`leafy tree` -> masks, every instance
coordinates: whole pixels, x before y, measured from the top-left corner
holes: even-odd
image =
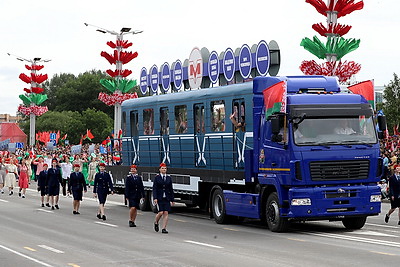
[[[385,101],[383,105],[383,110],[386,116],[389,131],[391,131],[392,130],[394,125],[399,125],[400,123],[400,82],[399,78],[395,72],[393,75],[394,77],[385,88],[383,98],[384,96]]]

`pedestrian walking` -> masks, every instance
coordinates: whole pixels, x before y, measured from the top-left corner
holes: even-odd
[[[5,163],[6,173],[4,185],[6,187],[8,187],[10,196],[13,195],[13,189],[16,185],[16,177],[18,176],[18,172],[17,167],[15,164],[15,161],[11,158],[7,158]]]
[[[161,218],[163,218],[162,233],[167,234],[168,232],[166,228],[168,223],[168,215],[171,209],[171,207],[174,203],[174,195],[171,177],[167,173],[167,167],[165,163],[161,163],[159,169],[160,173],[154,178],[153,187],[153,193],[154,205],[156,205],[158,209],[158,212],[155,217],[154,228],[157,233],[159,230],[159,222]]]
[[[91,158],[91,162],[89,163],[88,170],[88,181],[89,189],[91,185],[93,185],[95,175],[97,171],[98,165],[99,164],[97,160],[96,161],[96,157],[92,155]]]
[[[24,158],[21,163],[19,167],[20,172],[18,184],[19,184],[19,197],[25,198],[26,189],[29,187],[29,182],[28,171],[30,167],[30,165],[29,163],[29,167],[28,167],[26,159]]]
[[[144,199],[145,195],[142,177],[137,174],[137,165],[131,165],[130,169],[130,173],[127,175],[125,185],[125,198],[128,202],[129,206],[129,227],[136,227],[135,221],[137,216],[137,209],[139,209],[139,204],[141,199]]]
[[[54,158],[52,161],[52,166],[48,171],[46,184],[48,188],[48,194],[50,199],[51,207],[52,210],[57,209],[59,209],[59,204],[58,206],[59,198],[60,185],[62,182],[62,178],[60,168],[59,168],[57,159]]]
[[[48,166],[47,164],[43,164],[42,166],[43,170],[41,171],[37,177],[37,189],[41,196],[41,206],[44,207],[44,199],[47,194],[47,188],[46,181],[47,183]],[[50,207],[49,200],[49,199],[47,196],[46,206]]]
[[[73,167],[70,161],[70,157],[66,155],[63,157],[64,159],[62,163],[60,163],[62,175],[62,192],[63,196],[66,196],[67,192],[67,181],[69,180],[71,172]]]
[[[33,165],[37,166],[36,167],[36,172],[35,181],[37,181],[39,174],[40,176],[41,171],[45,170],[44,169],[43,167],[45,163],[48,167],[50,165],[44,162],[44,158],[41,156],[37,156],[35,160],[33,161]]]
[[[2,157],[0,157],[0,193],[3,194],[4,194],[4,188],[3,190],[4,185],[4,181],[6,176],[6,166],[4,160],[4,158]]]
[[[400,165],[395,165],[394,168],[394,173],[389,179],[389,195],[391,204],[391,208],[385,216],[385,222],[388,223],[390,218],[390,215],[397,209],[395,208],[399,208],[398,215],[399,216],[398,225],[400,225]]]
[[[99,207],[98,211],[97,216],[100,219],[106,220],[106,216],[104,211],[104,207],[106,200],[107,196],[109,193],[114,194],[113,185],[110,174],[109,173],[105,171],[105,164],[100,162],[99,167],[100,171],[95,175],[94,183],[94,187],[93,191],[94,197],[97,197],[99,202]]]
[[[74,172],[71,173],[69,178],[68,185],[68,193],[73,195],[73,214],[75,215],[80,214],[79,211],[80,205],[80,201],[82,201],[83,194],[83,190],[86,194],[87,191],[86,184],[84,177],[84,176],[80,171],[79,173],[80,165],[75,163],[74,168]]]

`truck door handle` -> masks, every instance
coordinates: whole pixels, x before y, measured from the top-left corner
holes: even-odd
[[[272,166],[276,166],[277,164],[274,162],[271,163]]]

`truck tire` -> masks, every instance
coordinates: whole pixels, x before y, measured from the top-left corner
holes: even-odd
[[[289,226],[289,222],[287,218],[280,217],[280,213],[279,208],[280,208],[278,196],[276,192],[272,192],[268,197],[265,207],[265,212],[267,225],[272,232],[283,232],[287,230]]]
[[[150,206],[150,200],[149,191],[145,191],[145,195],[144,199],[141,199],[139,203],[139,209],[142,211],[149,211],[151,209]]]
[[[216,223],[221,224],[227,223],[228,221],[228,217],[226,214],[226,208],[224,198],[224,196],[221,188],[217,188],[214,192],[212,196],[211,205],[211,207],[214,219],[215,219]]]
[[[342,222],[346,229],[351,229],[353,230],[360,229],[365,225],[366,221],[366,216],[362,216],[364,217],[355,217],[343,219]]]

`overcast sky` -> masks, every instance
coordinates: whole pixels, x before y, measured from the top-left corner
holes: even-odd
[[[116,68],[99,55],[101,51],[113,51],[105,43],[110,40],[115,41],[113,36],[96,32],[94,27],[84,27],[85,22],[111,30],[119,31],[123,26],[145,31],[137,35],[128,35],[124,38],[134,42],[131,51],[137,51],[140,55],[124,67],[133,71],[129,78],[138,80],[140,69],[145,66],[148,70],[154,63],[159,67],[165,62],[172,63],[179,58],[182,62],[188,58],[193,47],[206,47],[219,53],[229,47],[234,50],[244,44],[252,45],[262,41],[276,40],[281,50],[281,67],[278,75],[302,75],[299,66],[303,60],[314,60],[323,63],[299,45],[303,37],[312,38],[316,33],[311,27],[313,23],[325,22],[326,18],[303,0],[263,0],[241,1],[209,0],[196,1],[180,0],[129,0],[109,1],[99,0],[93,1],[71,0],[65,1],[43,0],[36,1],[26,0],[1,0],[0,5],[1,14],[0,21],[0,113],[16,114],[17,106],[22,102],[17,95],[23,94],[23,88],[29,86],[17,78],[20,73],[29,73],[25,68],[23,63],[6,54],[10,53],[29,59],[39,57],[53,60],[40,72],[48,74],[50,78],[57,73],[72,73],[76,75],[92,69],[103,70]],[[342,59],[362,64],[362,69],[356,77],[358,81],[374,79],[376,85],[387,85],[393,78],[393,73],[400,74],[399,34],[400,24],[400,0],[365,0],[363,9],[339,19],[338,23],[352,25],[352,30],[343,37],[361,39],[360,47]]]

